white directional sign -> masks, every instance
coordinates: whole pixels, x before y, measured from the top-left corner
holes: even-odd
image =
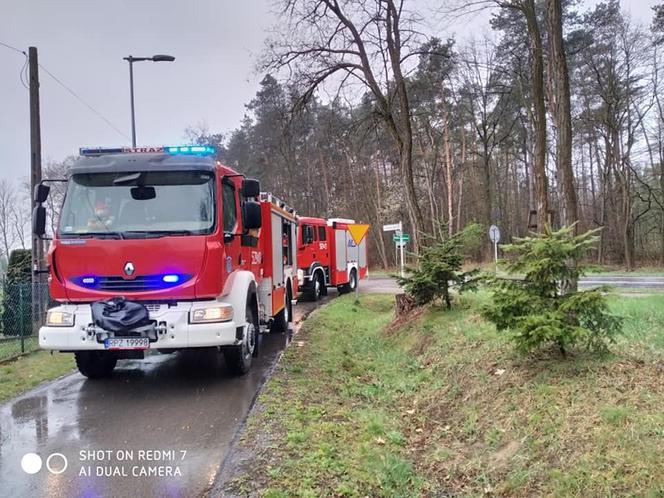
[[[401,276],[404,277],[404,257],[403,253],[404,247],[409,239],[409,235],[402,234],[403,228],[402,222],[398,223],[383,225],[383,231],[386,232],[395,231],[396,233],[393,238],[395,245],[395,251],[400,250],[400,258]],[[396,251],[395,253],[395,260],[396,258]]]
[[[383,230],[384,232],[395,231],[401,231],[402,229],[402,224],[400,221],[399,223],[383,225]]]
[[[490,240],[495,244],[497,244],[500,240],[501,235],[500,230],[496,225],[491,225],[489,232]]]

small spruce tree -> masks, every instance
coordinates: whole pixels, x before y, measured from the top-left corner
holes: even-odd
[[[578,235],[574,235],[574,225],[555,231],[548,229],[543,233],[515,240],[515,244],[502,246],[503,251],[514,254],[514,258],[504,264],[508,273],[524,278],[492,279],[493,295],[492,303],[484,308],[483,315],[500,330],[508,331],[518,350],[526,352],[547,344],[557,345],[563,355],[572,347],[579,344],[596,351],[604,351],[622,329],[622,319],[609,312],[604,288],[578,291],[575,284],[584,269],[579,260],[597,243],[597,229]]]
[[[424,305],[442,299],[446,307],[450,310],[452,299],[450,293],[451,289],[455,288],[460,292],[477,288],[473,279],[478,270],[465,272],[461,271],[464,260],[463,249],[470,239],[474,239],[475,223],[457,234],[444,240],[437,241],[428,246],[422,248],[418,256],[418,268],[406,268],[407,276],[397,278],[398,282],[417,305]]]

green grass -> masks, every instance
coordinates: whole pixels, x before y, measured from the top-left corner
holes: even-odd
[[[57,353],[51,354],[45,351],[38,351],[29,355],[20,357],[12,361],[0,365],[0,402],[4,401],[32,388],[45,381],[61,376],[75,368],[72,354]]]
[[[11,338],[10,340],[3,338],[0,342],[0,361],[22,354],[24,352],[30,352],[38,349],[38,342],[36,336],[25,337],[22,351],[20,339]]]
[[[664,328],[664,296],[612,298],[612,310],[625,316],[625,332],[610,355],[596,356],[574,351],[566,361],[550,350],[527,357],[517,355],[505,338],[479,316],[477,306],[490,297],[483,293],[463,298],[450,313],[434,309],[420,311],[405,321],[393,323],[392,296],[363,296],[360,305],[353,305],[352,295],[338,299],[309,317],[260,397],[257,410],[250,418],[242,446],[255,456],[245,475],[239,472],[229,489],[239,495],[286,496],[375,496],[396,497],[446,495],[472,496],[493,495],[516,496],[661,496],[664,491],[661,463],[664,459],[664,393],[661,370]]]
[[[655,355],[661,355],[664,350],[664,293],[634,296],[615,296],[610,299],[611,308],[614,313],[624,317],[624,325],[623,336],[619,338],[619,345],[625,349],[641,349]]]

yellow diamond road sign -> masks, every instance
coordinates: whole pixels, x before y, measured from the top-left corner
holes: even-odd
[[[355,244],[359,245],[363,239],[366,235],[370,227],[370,224],[349,224],[348,229]]]

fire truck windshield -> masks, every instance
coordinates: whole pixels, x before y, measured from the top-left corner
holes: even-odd
[[[152,171],[137,173],[94,173],[74,174],[70,179],[60,218],[59,233],[61,237],[72,237],[91,236],[118,238],[158,237],[168,235],[191,235],[211,233],[215,227],[215,193],[213,173],[204,171]]]

